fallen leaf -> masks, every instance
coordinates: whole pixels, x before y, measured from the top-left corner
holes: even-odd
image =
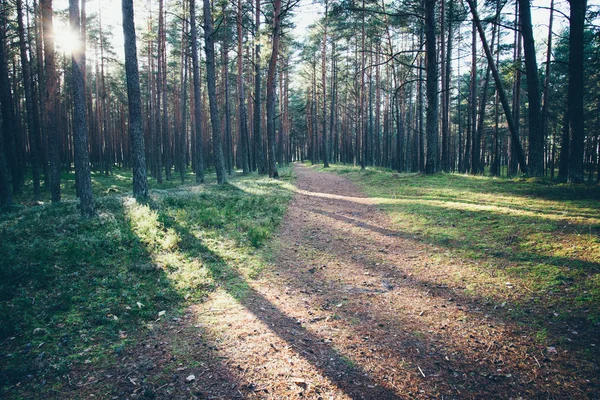
[[[166,313],[166,311],[164,310],[160,311],[159,311],[158,315],[159,317],[165,315]]]

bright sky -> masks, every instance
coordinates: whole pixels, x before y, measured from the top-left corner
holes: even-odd
[[[87,11],[88,15],[102,12],[103,27],[108,28],[113,32],[114,40],[113,46],[119,57],[123,58],[123,37],[121,23],[121,0],[87,0]],[[294,39],[300,41],[305,38],[308,26],[315,22],[323,14],[323,7],[314,0],[300,0],[300,3],[296,6],[294,20],[296,27],[293,32]],[[549,11],[538,7],[550,7],[550,0],[532,0],[532,11],[536,32],[536,42],[539,46],[546,42]],[[73,41],[65,21],[56,21],[56,42],[59,49],[69,51]],[[148,0],[134,0],[136,18],[139,22],[137,26],[142,26],[148,12]],[[65,11],[68,16],[68,0],[54,0],[54,11]],[[568,5],[567,0],[555,0],[555,7],[568,14]],[[555,12],[555,31],[566,24],[565,18]],[[600,5],[600,0],[588,0],[589,5]]]

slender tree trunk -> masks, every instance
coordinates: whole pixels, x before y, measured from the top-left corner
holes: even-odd
[[[218,109],[216,89],[215,57],[214,44],[214,33],[210,2],[209,0],[203,0],[204,20],[205,24],[204,27],[206,62],[206,73],[212,131],[213,141],[213,149],[217,179],[218,184],[226,183],[224,155],[223,154]]]
[[[253,129],[256,166],[259,174],[267,174],[267,168],[263,148],[263,142],[261,128],[262,115],[261,110],[261,84],[260,61],[260,43],[259,39],[260,33],[260,0],[256,0],[255,13],[255,66],[255,79],[253,119]]]
[[[190,0],[190,31],[192,55],[193,82],[194,98],[195,142],[195,165],[196,183],[204,183],[204,166],[203,153],[202,132],[201,97],[200,88],[201,84],[199,70],[196,17],[195,4],[195,0]]]
[[[541,124],[542,136],[545,140],[549,135],[549,92],[551,68],[551,64],[553,31],[554,0],[551,0],[547,44],[546,64],[544,85],[543,90],[543,100],[541,114]],[[552,166],[555,164],[552,158]],[[553,176],[553,171],[550,172]]]
[[[323,98],[322,105],[323,118],[322,127],[322,149],[324,165],[324,169],[329,167],[329,156],[327,128],[327,103],[326,90],[327,52],[327,43],[328,37],[327,38],[328,9],[328,0],[325,0],[325,9],[323,26],[322,47],[321,80],[322,88],[323,92],[322,97]]]
[[[132,165],[133,169],[133,193],[136,198],[141,199],[147,198],[148,194],[148,187],[146,171],[145,151],[141,109],[141,101],[137,55],[137,50],[134,19],[133,0],[122,0],[123,27],[124,37],[125,59],[125,65],[127,80],[127,88],[129,108],[129,129]]]
[[[22,0],[17,0],[17,16],[21,66],[22,70],[23,82],[25,93],[26,117],[29,138],[33,176],[34,197],[37,201],[40,196],[40,159],[41,141],[38,134],[38,128],[35,124],[34,117],[34,113],[31,75],[27,49],[23,20],[23,13]]]
[[[90,217],[94,215],[94,200],[92,191],[88,141],[87,122],[85,110],[85,98],[83,78],[81,67],[81,50],[74,48],[72,51],[72,81],[73,107],[73,121],[74,137],[75,159],[75,167],[78,171],[79,185],[79,192],[81,212],[84,217]],[[76,36],[80,41],[80,23],[79,0],[70,0],[69,5],[70,27]]]
[[[281,0],[274,0],[273,30],[272,37],[272,48],[267,77],[267,97],[266,101],[267,121],[268,162],[269,166],[268,171],[270,178],[279,178],[275,156],[276,135],[275,122],[275,101],[276,103],[275,93],[277,85],[276,70],[279,50],[280,34],[281,12]]]
[[[0,134],[0,210],[12,205],[12,195],[10,187],[10,182],[11,178],[7,166],[7,157],[4,155],[13,154],[11,146],[7,146],[4,142],[4,138],[13,134],[14,127],[13,123],[14,119],[10,95],[10,85],[8,75],[5,42],[5,24],[6,0],[0,1],[0,114],[2,121],[2,132]]]
[[[233,156],[232,139],[231,124],[230,101],[229,72],[229,38],[226,34],[223,39],[222,49],[223,55],[223,79],[224,83],[223,88],[224,88],[225,124],[224,149],[225,163],[228,175],[231,175],[233,171]],[[223,29],[227,32],[227,18],[223,18]],[[223,14],[227,15],[228,12],[227,7],[227,3],[226,1],[223,10]]]
[[[541,106],[539,84],[535,47],[531,17],[530,0],[519,0],[519,7],[521,22],[521,30],[523,37],[523,43],[525,59],[525,66],[527,78],[528,98],[529,105],[528,109],[529,115],[529,166],[528,173],[532,176],[543,176],[544,172],[544,138],[541,123]]]
[[[427,149],[426,174],[432,174],[438,172],[438,132],[439,128],[438,119],[438,75],[437,54],[435,32],[435,4],[436,0],[425,0],[425,13],[426,57],[426,89],[427,101],[426,120],[427,142]]]
[[[568,76],[569,80],[568,97],[569,128],[570,130],[571,142],[569,148],[569,163],[568,176],[569,182],[576,183],[582,183],[584,180],[584,141],[585,137],[584,112],[584,101],[583,97],[584,89],[584,30],[586,6],[587,0],[570,0],[570,23]]]
[[[248,136],[247,113],[245,101],[243,66],[243,23],[242,14],[243,10],[242,5],[242,1],[238,0],[237,7],[237,18],[236,16],[237,26],[238,56],[237,62],[238,82],[238,118],[240,141],[240,149],[238,149],[238,155],[241,159],[241,164],[244,176],[250,172],[249,164],[248,143]]]
[[[361,75],[360,84],[360,108],[359,112],[360,118],[361,147],[357,147],[357,154],[360,158],[360,166],[363,171],[366,166],[366,158],[367,154],[366,141],[366,129],[365,106],[365,69],[366,65],[365,56],[366,51],[365,40],[365,24],[366,26],[365,17],[365,0],[362,0],[362,7],[361,40],[361,54],[360,77]]]
[[[15,117],[13,101],[11,93],[11,84],[8,71],[8,55],[6,39],[7,21],[5,13],[9,10],[6,4],[7,0],[0,0],[0,108],[2,116],[2,126],[3,144],[0,150],[5,156],[5,162],[10,174],[7,178],[7,182],[12,181],[13,192],[18,194],[21,190],[22,182],[22,173],[23,165],[19,163],[20,146],[18,146],[20,131],[17,127],[17,121]]]
[[[43,103],[45,107],[45,128],[48,138],[48,149],[50,165],[50,183],[51,197],[53,202],[59,201],[61,197],[60,188],[60,165],[59,140],[57,126],[57,121],[58,109],[57,111],[58,92],[57,88],[58,82],[56,67],[54,45],[54,38],[52,0],[41,0],[42,17],[44,28],[44,42],[45,80],[45,92],[43,96]]]
[[[105,143],[104,144],[104,159],[105,173],[107,176],[111,174],[113,161],[112,140],[109,127],[108,95],[105,81],[104,62],[104,36],[102,30],[102,17],[100,9],[99,11],[99,29],[100,51],[100,85],[101,107],[101,117]]]
[[[158,79],[161,81],[162,107],[162,136],[163,158],[165,170],[165,177],[167,181],[171,180],[171,169],[172,165],[171,156],[171,142],[169,128],[169,118],[167,90],[167,72],[166,37],[166,11],[164,5],[164,0],[159,0],[159,57],[158,61],[159,69],[159,75]]]
[[[181,57],[182,61],[182,73],[181,77],[182,87],[181,85],[182,106],[180,111],[181,125],[180,130],[178,167],[180,175],[181,182],[184,183],[187,164],[187,120],[188,112],[187,108],[188,66],[188,36],[186,21],[185,17],[182,21],[182,53]]]
[[[467,0],[471,10],[486,56],[487,60],[492,72],[500,98],[512,138],[515,144],[514,145],[519,164],[523,172],[527,173],[527,168],[522,147],[518,139],[518,135],[505,92],[503,88],[501,79],[495,65],[493,56],[490,50],[486,40],[484,31],[480,21],[475,7],[472,0]]]

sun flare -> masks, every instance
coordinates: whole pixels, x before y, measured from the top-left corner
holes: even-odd
[[[58,26],[55,30],[54,38],[55,42],[56,50],[60,52],[70,54],[74,50],[81,48],[79,41],[74,32],[67,26]]]

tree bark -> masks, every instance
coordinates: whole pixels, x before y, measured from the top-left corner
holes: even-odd
[[[125,65],[127,80],[127,88],[129,108],[129,127],[131,154],[131,158],[133,170],[133,193],[136,198],[140,199],[144,199],[148,197],[148,186],[146,172],[145,149],[142,123],[141,104],[138,63],[133,4],[133,0],[122,0],[123,27],[124,37],[125,59]]]
[[[200,87],[201,83],[200,79],[198,53],[197,36],[196,13],[195,0],[190,0],[190,31],[192,55],[193,82],[194,98],[195,142],[195,164],[196,183],[204,183],[204,167],[202,139],[202,126],[201,103],[201,98]]]
[[[478,15],[472,0],[467,0],[471,10],[486,56],[489,65],[496,84],[497,89],[499,92],[501,102],[509,128],[520,167],[523,172],[527,173],[527,168],[522,148],[515,127],[515,125],[504,89],[498,72],[496,68],[493,56],[486,41],[485,34]]]
[[[59,140],[57,126],[57,110],[58,92],[57,87],[58,83],[55,58],[52,0],[42,0],[41,5],[44,30],[44,50],[45,72],[45,92],[43,96],[43,103],[45,107],[45,128],[48,139],[48,148],[50,167],[50,183],[51,197],[53,202],[59,201],[61,196],[60,189],[60,165]]]
[[[569,148],[570,153],[569,157],[568,180],[573,183],[582,183],[584,180],[584,141],[585,137],[584,112],[584,100],[583,96],[584,90],[584,30],[586,6],[587,0],[570,0],[570,21],[569,54],[568,76],[569,80],[568,89],[568,102],[569,126],[571,141]]]
[[[241,148],[238,149],[238,157],[240,157],[242,170],[244,175],[248,174],[250,170],[249,166],[248,141],[247,110],[246,109],[244,87],[243,62],[243,38],[242,1],[238,0],[237,5],[237,14],[236,19],[237,25],[238,57],[237,61],[238,85],[238,118],[240,141]]]
[[[37,201],[40,196],[40,178],[41,174],[40,169],[41,165],[40,158],[41,142],[38,128],[35,123],[34,116],[34,112],[31,74],[23,21],[23,13],[22,0],[17,0],[17,17],[21,67],[22,67],[23,83],[25,91],[26,119],[29,136],[30,151],[33,177],[34,197]],[[53,201],[60,201],[60,196],[58,199]]]
[[[277,61],[279,51],[280,33],[281,11],[281,0],[274,0],[273,30],[272,35],[272,48],[267,77],[267,96],[266,100],[267,122],[268,162],[268,169],[269,177],[274,178],[279,178],[275,156],[276,135],[275,122],[275,93],[277,85],[276,74]]]
[[[78,172],[78,182],[81,212],[84,217],[90,217],[94,215],[94,200],[92,191],[90,165],[89,158],[87,122],[85,110],[85,98],[83,76],[81,65],[81,48],[74,47],[72,50],[72,83],[73,105],[73,119],[75,162],[75,167]],[[81,41],[80,25],[79,0],[70,0],[69,5],[70,27],[76,38],[78,43]]]
[[[11,178],[14,193],[20,192],[21,186],[21,180],[19,174],[16,155],[18,151],[16,144],[19,133],[16,124],[11,93],[11,86],[8,71],[8,52],[6,46],[6,0],[2,0],[0,4],[0,105],[0,109],[2,116],[2,129],[3,143],[0,150],[5,160],[5,165],[10,171],[10,176],[6,175],[5,180],[0,181],[0,185],[9,185]],[[5,194],[3,195],[7,205],[12,203],[12,196],[9,189],[7,194],[3,188],[0,188]]]
[[[539,84],[539,76],[537,66],[534,37],[531,17],[530,0],[519,0],[519,7],[521,22],[521,30],[523,37],[523,43],[527,81],[529,108],[528,106],[529,120],[529,166],[528,173],[532,176],[543,176],[544,172],[544,138],[541,126],[541,106]]]
[[[204,20],[205,23],[204,27],[206,62],[206,70],[207,84],[213,141],[213,148],[217,181],[220,184],[226,183],[225,168],[221,137],[216,88],[215,54],[214,45],[214,33],[210,2],[209,0],[203,0]]]
[[[326,89],[327,53],[327,44],[328,36],[327,38],[328,8],[328,0],[325,0],[325,7],[323,27],[322,46],[322,54],[321,77],[323,94],[322,113],[323,111],[322,134],[322,148],[324,164],[324,168],[329,168],[329,156],[327,128],[327,104]]]
[[[427,101],[426,120],[427,142],[427,157],[425,171],[428,175],[438,172],[438,132],[439,128],[438,121],[438,74],[437,55],[435,31],[435,6],[436,0],[425,0],[425,19],[426,53],[426,91]]]
[[[260,44],[259,40],[260,32],[260,0],[256,0],[255,11],[255,81],[253,119],[253,129],[256,165],[259,174],[267,174],[267,168],[263,148],[263,142],[261,128],[262,115],[261,110],[261,85],[260,62]]]

